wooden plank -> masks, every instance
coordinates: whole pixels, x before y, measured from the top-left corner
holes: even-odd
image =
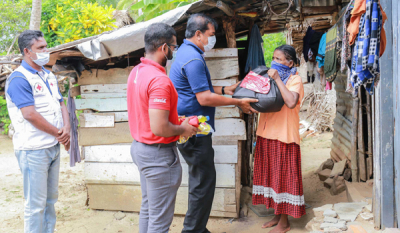
[[[220,48],[216,49],[213,49],[205,53],[205,59],[206,61],[212,58],[225,58],[234,57],[232,58],[238,57],[238,49],[236,48]]]
[[[141,205],[141,187],[132,185],[109,185],[87,184],[88,191],[89,203],[89,207],[93,209],[111,210],[118,211],[128,211],[139,212]],[[230,189],[216,188],[215,195],[210,216],[215,217],[235,217],[236,213],[234,209],[236,208],[234,189]],[[178,189],[175,206],[175,215],[185,215],[188,207],[188,187],[181,187]]]
[[[375,90],[373,105],[374,121],[373,132],[374,136],[373,140],[374,160],[373,164],[374,166],[374,171],[373,194],[373,205],[374,223],[374,227],[379,230],[381,226],[381,193],[382,187],[381,189],[382,184],[381,177],[381,169],[380,136],[380,123],[381,125],[380,118],[380,109],[377,105],[380,101],[380,87],[378,86]]]
[[[114,114],[112,113],[83,113],[79,115],[80,119],[80,127],[114,127]]]
[[[246,142],[239,141],[238,144],[238,148],[237,152],[238,162],[235,166],[236,175],[235,180],[236,184],[235,185],[235,189],[236,203],[240,203],[241,187],[241,173],[242,155],[242,147],[245,143]],[[239,217],[240,209],[240,205],[237,205],[236,208],[237,217]]]
[[[235,107],[227,108],[221,108],[217,107],[216,110],[215,117],[216,119],[231,118],[240,118],[241,116],[239,108]]]
[[[115,122],[127,122],[128,120],[128,112],[124,111],[126,112],[111,112],[114,113],[115,117]]]
[[[218,80],[225,79],[231,77],[240,75],[239,74],[239,69],[238,58],[228,58],[224,59],[210,60],[206,61],[207,66],[211,75],[211,79],[213,80],[217,79]]]
[[[123,84],[102,84],[86,85],[80,86],[81,90],[81,93],[126,93],[127,89],[127,84],[125,83]]]
[[[133,163],[105,163],[89,162],[85,162],[84,175],[86,184],[121,184],[140,185],[140,177],[139,172],[137,166]],[[235,164],[216,164],[215,167],[218,174],[217,176],[216,187],[231,188],[235,188]],[[181,186],[188,186],[188,165],[182,162],[182,182]]]
[[[133,140],[130,133],[129,125],[126,121],[122,123],[115,123],[115,128],[79,128],[79,146],[105,145],[115,144],[122,143],[131,143]],[[246,132],[245,123],[242,119],[228,118],[226,119],[219,119],[215,120],[216,131],[213,135],[213,140],[220,141],[219,145],[231,145],[226,143],[231,141],[246,140]]]
[[[363,105],[363,100],[362,95],[363,91],[361,86],[358,92],[359,100],[359,104],[358,109],[359,113],[358,118],[359,122],[358,123],[358,140],[357,138],[358,144],[358,161],[359,179],[362,181],[366,181],[367,179],[366,157],[365,152],[364,131],[364,127],[363,120],[364,122]]]
[[[238,78],[236,77],[234,78],[225,79],[219,80],[212,80],[213,87],[214,86],[230,86],[236,84],[238,82]]]
[[[132,162],[132,160],[130,152],[131,144],[120,144],[118,145],[108,145],[90,146],[86,146],[83,148],[85,155],[85,162],[96,162],[119,163],[127,163]],[[216,145],[213,146],[215,153],[214,160],[216,164],[234,164],[238,162],[237,153],[238,149],[237,145]],[[178,150],[179,155],[181,163],[186,163],[182,156]]]
[[[119,98],[125,98],[126,100],[127,94],[125,93],[87,93],[89,94],[83,93],[85,94],[81,94],[81,99],[102,99]]]
[[[337,7],[336,5],[334,6],[314,6],[302,7],[302,13],[305,14],[331,14],[339,9]]]
[[[70,87],[71,97],[75,97],[76,96],[81,95],[80,88],[79,86],[75,86],[71,88]]]
[[[107,145],[121,143],[131,143],[133,140],[130,133],[129,124],[127,123],[115,123],[113,128],[78,128],[79,146],[103,145]]]
[[[352,149],[351,154],[352,168],[351,166],[352,172],[352,181],[354,182],[358,182],[359,180],[358,172],[357,151],[357,139],[358,119],[358,112],[359,100],[358,98],[354,98],[353,101],[353,111],[352,130]]]
[[[115,68],[107,70],[97,69],[86,70],[82,71],[81,77],[78,78],[78,83],[79,85],[100,84],[126,84],[127,82],[128,77],[131,71],[131,70],[135,67],[132,66],[125,68]]]
[[[126,111],[127,109],[127,99],[125,98],[112,98],[108,99],[76,99],[75,102],[77,111],[78,110],[86,109],[90,109],[98,111]]]

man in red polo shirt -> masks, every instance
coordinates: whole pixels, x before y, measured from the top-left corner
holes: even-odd
[[[181,182],[182,170],[177,150],[176,143],[180,136],[191,137],[197,133],[197,129],[188,124],[188,119],[180,125],[177,112],[178,94],[166,73],[165,68],[167,61],[173,58],[173,51],[177,49],[176,32],[171,26],[163,23],[156,23],[149,26],[145,34],[145,57],[141,59],[141,63],[132,70],[128,79],[127,91],[128,111],[128,117],[131,135],[135,139],[131,147],[131,155],[140,172],[140,179],[142,194],[142,201],[139,224],[139,233],[167,233],[173,218],[176,194]]]

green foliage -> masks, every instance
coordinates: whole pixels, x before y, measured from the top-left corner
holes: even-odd
[[[6,101],[3,96],[0,96],[0,122],[1,122],[4,124],[3,128],[4,128],[3,134],[8,134],[8,132],[9,128],[8,128],[11,123],[11,121],[8,112],[7,105]]]
[[[146,21],[156,17],[178,7],[186,5],[198,1],[196,0],[144,0],[140,1],[134,0],[122,0],[117,4],[117,9],[122,10],[128,10],[131,15],[135,20],[137,22]],[[138,13],[141,11],[141,14]]]
[[[55,14],[50,20],[49,25],[48,32],[53,31],[57,37],[56,43],[62,44],[99,34],[103,33],[103,32],[112,30],[117,27],[114,23],[115,21],[113,18],[112,13],[115,9],[111,6],[100,7],[97,2],[93,3],[87,3],[86,1],[82,1],[64,0],[66,1],[60,2],[56,5]]]
[[[264,53],[264,57],[266,64],[266,66],[270,67],[271,65],[273,54],[275,49],[280,46],[286,44],[286,40],[285,35],[284,33],[276,33],[272,34],[266,34],[262,37],[264,42],[263,45]]]
[[[20,33],[25,30],[29,28],[29,24],[30,16],[31,12],[32,0],[0,0],[0,55],[6,55],[7,51],[12,44],[15,37]],[[18,53],[18,48],[17,43],[14,43],[11,52]]]

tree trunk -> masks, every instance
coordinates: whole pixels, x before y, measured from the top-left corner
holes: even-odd
[[[32,0],[32,9],[31,13],[30,24],[29,29],[32,30],[40,30],[41,16],[41,6],[42,0]]]

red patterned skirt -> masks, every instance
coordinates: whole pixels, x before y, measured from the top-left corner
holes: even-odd
[[[301,165],[301,155],[300,146],[295,143],[287,144],[276,140],[272,140],[258,137],[256,146],[253,183],[253,205],[257,205],[261,204],[265,205],[267,209],[272,208],[275,210],[275,215],[286,214],[298,218],[306,214],[303,191]]]

